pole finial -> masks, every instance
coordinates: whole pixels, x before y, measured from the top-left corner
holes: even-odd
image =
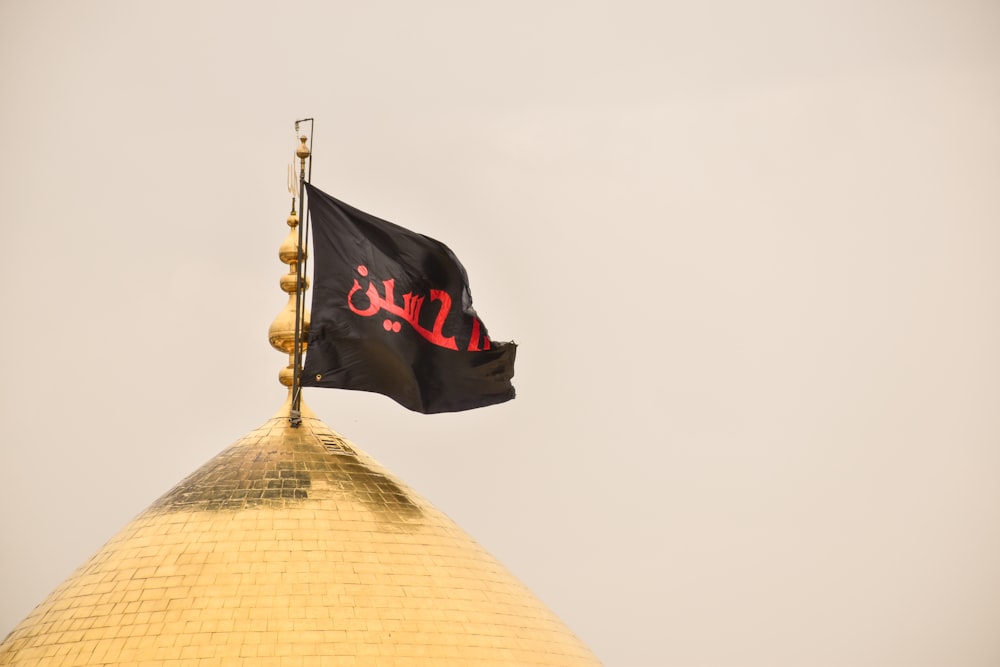
[[[294,153],[300,160],[299,178],[296,178],[294,165],[290,164],[288,170],[288,191],[292,198],[291,210],[286,221],[290,229],[279,249],[279,260],[289,266],[289,272],[282,276],[279,282],[281,290],[289,295],[288,302],[269,327],[269,342],[275,349],[288,355],[288,365],[279,371],[278,378],[281,384],[289,388],[289,400],[293,415],[297,414],[299,403],[297,380],[301,372],[301,358],[307,344],[310,318],[305,306],[304,293],[309,285],[304,273],[304,264],[307,254],[303,241],[299,215],[296,210],[296,199],[300,198],[305,172],[305,161],[310,155],[306,135],[299,137],[300,144]],[[296,121],[296,133],[299,126]]]
[[[310,156],[310,150],[307,144],[308,139],[306,135],[302,134],[299,138],[300,144],[296,150],[296,156],[303,160],[303,161]]]
[[[278,251],[279,261],[290,266],[288,273],[280,277],[279,284],[281,290],[289,295],[288,302],[270,325],[268,335],[270,344],[277,350],[289,355],[289,364],[279,372],[279,382],[291,390],[293,382],[296,330],[296,316],[297,286],[301,282],[303,291],[308,288],[308,280],[304,277],[300,278],[298,268],[300,261],[306,258],[305,250],[300,254],[298,244],[298,234],[299,218],[294,205],[286,221],[290,229]],[[301,326],[304,332],[303,336],[307,337],[309,324],[309,313],[304,311]]]

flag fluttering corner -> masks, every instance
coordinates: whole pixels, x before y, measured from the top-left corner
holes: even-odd
[[[493,341],[473,308],[466,271],[452,251],[443,243],[360,211],[306,183],[307,201],[313,229],[314,281],[308,344],[301,384],[305,386],[360,390],[383,394],[415,412],[432,413],[461,411],[505,402],[516,397],[512,384],[516,347],[515,343]]]

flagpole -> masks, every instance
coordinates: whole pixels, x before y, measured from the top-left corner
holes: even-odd
[[[302,221],[298,227],[296,277],[295,323],[293,372],[292,399],[289,417],[290,427],[297,428],[301,423],[301,368],[304,326],[304,301],[305,277],[304,262],[305,258],[303,237],[305,228],[308,223],[308,209],[305,204],[306,160],[310,159],[309,170],[311,174],[311,152],[309,146],[312,142],[307,145],[307,138],[304,134],[299,137],[300,144],[295,153],[300,161],[299,200],[302,211]],[[313,129],[313,118],[308,118],[295,121],[295,130],[298,135],[300,123],[310,122],[310,136]]]

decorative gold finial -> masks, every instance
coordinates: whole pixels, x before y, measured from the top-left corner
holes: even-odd
[[[277,350],[289,355],[289,364],[280,370],[278,376],[280,383],[292,390],[295,371],[296,311],[297,301],[302,310],[302,318],[300,322],[301,351],[305,351],[307,344],[310,318],[304,302],[304,292],[309,287],[308,279],[302,278],[301,292],[297,289],[299,285],[299,263],[305,261],[307,254],[304,247],[300,258],[299,247],[299,217],[296,211],[296,181],[293,167],[289,164],[288,185],[289,192],[292,196],[292,207],[286,222],[290,229],[281,245],[278,253],[280,261],[289,265],[289,272],[281,277],[279,283],[281,290],[290,296],[287,303],[269,326],[269,343]],[[305,159],[309,154],[304,135],[301,139],[302,144],[296,151],[296,156],[300,157],[303,170]]]
[[[305,173],[305,160],[310,157],[311,153],[309,148],[307,145],[307,138],[304,134],[299,137],[300,145],[297,149],[295,154],[300,160],[300,173]]]

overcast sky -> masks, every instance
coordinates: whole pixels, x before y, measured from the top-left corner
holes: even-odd
[[[1000,5],[986,1],[790,0],[695,2],[135,2],[0,2],[0,303],[3,326],[0,467],[0,637],[154,498],[276,411],[285,396],[275,377],[285,359],[266,344],[267,326],[284,305],[277,254],[290,204],[285,182],[296,117],[316,117],[314,185],[357,207],[448,243],[469,270],[475,305],[494,338],[519,343],[514,402],[466,413],[422,417],[379,395],[310,389],[305,399],[319,416],[452,517],[542,598],[608,666],[976,666],[1000,664]]]

